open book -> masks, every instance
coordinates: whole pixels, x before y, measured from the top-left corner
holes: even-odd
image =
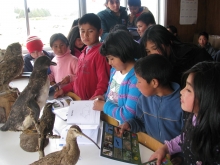
[[[96,111],[92,109],[94,101],[92,100],[82,100],[78,101],[71,101],[68,110],[67,120],[66,125],[64,125],[60,132],[61,140],[60,138],[59,145],[62,146],[66,144],[66,141],[65,141],[68,130],[69,129],[71,125],[75,124],[79,126],[86,135],[90,137],[93,141],[97,143],[98,139],[98,135],[100,128],[99,129],[100,123],[100,111]],[[78,137],[77,140],[79,144],[93,144],[91,141],[86,138],[82,136],[80,137]]]
[[[115,131],[115,126],[109,124],[105,122],[103,124],[103,128],[101,144],[101,152],[100,154],[101,156],[116,160],[134,164],[141,164],[141,160],[139,146],[138,138],[137,134],[127,131],[124,132],[122,136],[119,136]]]
[[[95,100],[83,100],[79,101],[71,101],[70,103],[70,107],[68,112],[67,123],[68,124],[75,124],[79,125],[82,129],[96,129],[99,127],[100,121],[100,111],[96,111],[92,109],[94,101]]]
[[[68,112],[69,110],[70,102],[73,101],[71,97],[67,96],[65,96],[63,97],[51,100],[48,100],[48,102],[52,102],[54,103],[53,106],[53,113],[55,114],[63,120],[66,121],[67,119]]]

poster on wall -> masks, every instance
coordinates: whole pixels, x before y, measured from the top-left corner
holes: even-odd
[[[180,9],[180,24],[183,25],[187,25],[196,24],[197,22],[198,5],[198,0],[181,0]]]

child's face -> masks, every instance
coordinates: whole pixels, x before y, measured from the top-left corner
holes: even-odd
[[[146,51],[148,55],[153,54],[161,54],[157,48],[157,47],[154,42],[150,41],[147,41],[146,46]]]
[[[129,6],[129,9],[131,13],[131,15],[136,15],[138,12],[140,8],[139,6]]]
[[[85,45],[90,46],[95,44],[99,42],[99,37],[102,33],[102,32],[101,28],[99,31],[93,26],[87,23],[85,24],[83,24],[79,26],[80,32],[80,36],[82,41]]]
[[[84,45],[84,44],[81,39],[82,38],[77,38],[75,41],[75,45],[74,45],[76,48],[81,49]]]
[[[116,13],[119,12],[120,6],[120,0],[109,0],[107,4],[107,7],[112,11]]]
[[[198,42],[201,47],[205,47],[205,46],[207,43],[208,42],[206,37],[202,35],[201,35],[198,40]]]
[[[55,43],[52,44],[52,49],[56,55],[62,55],[66,53],[67,51],[67,45],[61,40],[57,40],[53,42]]]
[[[155,94],[155,89],[153,84],[152,81],[148,84],[146,80],[141,77],[137,74],[135,74],[137,79],[137,81],[136,86],[143,95],[147,97]]]
[[[138,21],[137,24],[137,31],[140,36],[141,38],[148,27],[144,22],[140,21]]]
[[[110,65],[118,71],[120,71],[124,70],[126,66],[125,65],[120,59],[120,58],[110,55],[105,56],[107,57],[109,65]]]
[[[43,55],[42,51],[35,51],[29,54],[33,57],[31,58],[34,58],[35,59]]]
[[[196,101],[195,103],[195,96],[193,86],[193,82],[194,76],[191,72],[188,77],[186,81],[186,86],[182,89],[180,93],[181,95],[181,107],[184,111],[188,112],[192,112],[196,114],[198,113],[198,105]]]

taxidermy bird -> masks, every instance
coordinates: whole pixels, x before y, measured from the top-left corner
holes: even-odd
[[[72,125],[68,131],[66,139],[66,144],[61,151],[54,152],[49,154],[41,159],[31,164],[32,165],[74,165],[76,164],[78,160],[80,155],[80,151],[77,142],[77,136],[81,136],[80,135],[84,136],[90,140],[100,149],[100,147],[91,139],[82,132],[79,126],[75,125]]]
[[[36,59],[34,66],[33,71],[30,77],[28,85],[25,88],[21,93],[13,105],[9,116],[6,122],[1,128],[2,131],[8,131],[6,130],[15,131],[23,131],[33,126],[33,121],[30,115],[31,113],[34,117],[35,122],[37,122],[39,117],[40,111],[43,107],[45,104],[48,97],[50,82],[47,74],[47,70],[50,65],[55,65],[57,64],[53,62],[46,56],[41,56]]]
[[[40,119],[38,123],[35,123],[35,126],[38,133],[39,134],[38,145],[39,158],[41,158],[45,156],[44,153],[44,149],[46,138],[51,137],[55,138],[59,137],[60,139],[60,136],[53,136],[53,130],[55,119],[55,115],[52,111],[52,107],[53,103],[48,103],[44,106],[43,113],[43,114]],[[34,118],[33,121],[35,122]],[[33,115],[32,117],[34,117]]]
[[[13,43],[7,47],[6,51],[2,56],[0,60],[0,92],[6,92],[12,89],[10,88],[9,87],[9,83],[15,78],[21,74],[23,70],[24,61],[23,60],[22,53],[22,49],[20,44],[18,43]]]

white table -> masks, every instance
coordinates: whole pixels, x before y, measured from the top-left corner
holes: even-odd
[[[27,165],[37,160],[39,156],[38,152],[27,152],[23,150],[20,146],[20,140],[19,138],[21,133],[19,132],[2,132],[0,131],[0,165]],[[78,165],[109,165],[113,165],[129,164],[127,163],[121,162],[106,158],[100,156],[100,150],[93,144],[79,144],[80,152],[80,159],[77,164]],[[59,139],[49,139],[49,143],[45,148],[45,155],[46,155],[52,152],[58,151],[62,149],[62,147],[58,146],[59,142]],[[142,162],[146,162],[149,158],[150,156],[153,152],[147,148],[140,144],[139,144],[142,161]],[[60,123],[57,120],[62,120],[57,117],[56,119],[56,123]],[[0,124],[1,127],[4,124]]]
[[[0,165],[27,165],[37,160],[38,160],[39,156],[38,152],[27,152],[23,150],[20,146],[20,140],[19,138],[21,133],[19,132],[1,132],[0,130]],[[127,163],[121,162],[106,158],[100,156],[100,150],[93,144],[79,144],[80,152],[80,159],[77,164],[78,165],[113,165],[129,164]],[[62,149],[63,148],[58,145],[59,143],[59,139],[50,139],[48,144],[45,148],[45,155],[46,155],[52,152],[58,151]],[[148,160],[150,156],[153,152],[147,148],[140,144],[139,145],[142,162],[146,162]],[[13,87],[17,87],[21,92],[27,84],[28,83],[28,79],[24,78],[22,79],[18,79],[12,82],[11,84]],[[57,127],[61,127],[61,126],[66,123],[58,117],[56,117],[55,122],[55,126]],[[100,138],[98,139],[99,143],[100,143]],[[2,125],[4,124],[0,124],[0,128]]]

